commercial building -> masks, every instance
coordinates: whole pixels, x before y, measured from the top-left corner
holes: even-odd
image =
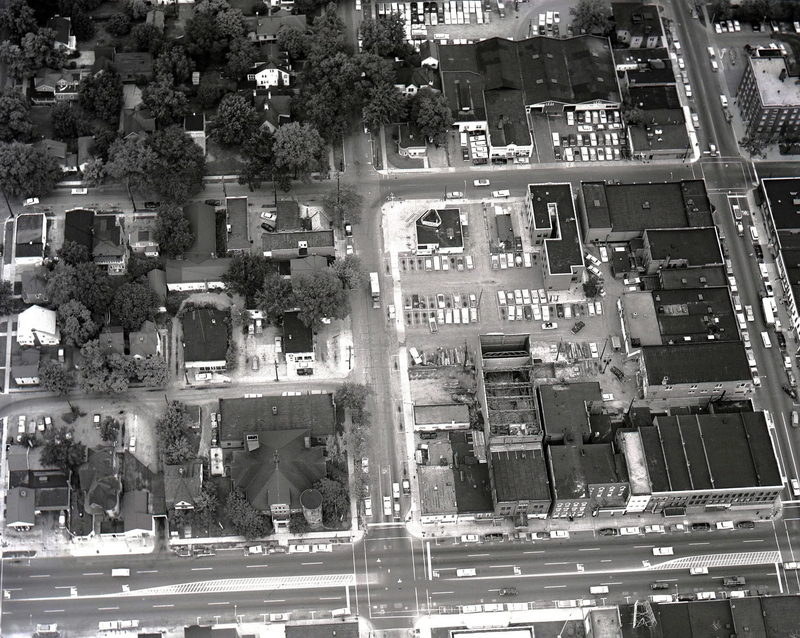
[[[20,346],[49,345],[58,345],[60,341],[60,332],[57,325],[56,312],[38,305],[32,305],[18,315],[16,340]]]
[[[203,372],[224,370],[227,365],[229,314],[213,308],[195,308],[186,312],[181,319],[182,329],[184,366],[188,371]]]
[[[419,431],[454,430],[468,429],[470,425],[470,418],[468,405],[461,403],[451,403],[449,404],[430,404],[426,405],[418,404],[414,405],[414,430]]]
[[[722,252],[716,228],[712,226],[707,228],[661,229],[652,229],[644,231],[643,242],[643,266],[647,274],[653,274],[662,269],[682,269],[691,267],[720,265],[724,264]]]
[[[706,403],[712,399],[738,400],[748,398],[753,389],[752,377],[742,341],[714,341],[706,342],[645,346],[641,348],[641,377],[642,389],[645,399],[684,404],[690,403]]]
[[[253,242],[250,237],[248,218],[248,199],[245,195],[239,197],[230,197],[226,198],[227,235],[227,242],[226,247],[228,253],[243,252],[250,252]]]
[[[703,180],[684,180],[677,182],[646,184],[609,184],[605,182],[581,182],[581,204],[580,212],[584,243],[613,242],[622,242],[642,237],[646,229],[666,229],[704,227],[713,227],[712,209]]]
[[[287,366],[295,371],[301,368],[311,368],[315,360],[314,337],[313,330],[299,319],[298,311],[284,312],[283,319],[283,341],[282,346]]]
[[[430,209],[421,214],[415,223],[416,237],[416,253],[420,255],[443,254],[461,254],[464,250],[464,241],[460,211],[456,208],[444,208],[442,209]]]
[[[542,440],[538,437],[521,435],[492,437],[489,448],[493,499],[495,506],[495,513],[502,516],[515,518],[524,524],[528,518],[545,518],[551,506],[551,497]]]
[[[671,71],[667,68],[663,71],[667,81],[657,84],[656,73],[643,73],[644,78],[636,76],[629,78],[639,81],[636,85],[629,84],[628,91],[631,104],[642,112],[642,123],[627,123],[632,157],[645,160],[660,159],[685,159],[691,155],[691,143],[687,128],[686,118]]]
[[[651,48],[666,47],[666,42],[658,6],[654,4],[645,4],[641,2],[612,2],[611,5],[616,32],[617,42],[632,49],[643,48]]]
[[[656,416],[653,425],[617,431],[617,447],[624,454],[632,495],[627,512],[648,512],[679,516],[691,515],[709,511],[759,509],[767,513],[780,497],[784,488],[764,413],[760,412]]]
[[[573,285],[581,281],[585,265],[584,260],[571,184],[529,184],[525,203],[532,245],[543,247],[542,266],[545,286],[549,290],[567,290]]]
[[[800,87],[797,82],[797,74],[791,74],[786,58],[782,55],[777,57],[749,56],[745,58],[745,71],[739,86],[736,100],[748,137],[767,143],[775,142],[788,135],[797,135],[800,131]]]

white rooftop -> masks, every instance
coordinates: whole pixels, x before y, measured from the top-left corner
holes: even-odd
[[[764,58],[752,56],[749,60],[752,68],[763,106],[800,106],[800,87],[797,83],[798,77],[788,76],[788,70],[784,57]],[[784,80],[780,79],[781,71],[787,71]]]

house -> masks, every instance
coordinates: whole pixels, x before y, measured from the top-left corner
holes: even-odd
[[[546,462],[540,439],[529,436],[491,437],[489,451],[492,482],[492,494],[496,514],[521,520],[526,520],[531,517],[545,517],[551,506],[551,496]]]
[[[16,264],[21,265],[25,264],[38,266],[42,264],[45,254],[47,235],[47,222],[44,213],[25,213],[18,215],[15,219],[15,236],[14,259]]]
[[[60,341],[60,334],[57,324],[55,311],[34,304],[18,315],[17,338],[17,343],[21,346],[46,345],[58,345]]]
[[[129,109],[124,108],[121,110],[120,121],[118,129],[123,138],[127,139],[131,137],[144,137],[149,133],[156,131],[156,123],[155,118],[148,109],[139,106],[135,108]]]
[[[52,29],[55,35],[54,42],[55,49],[61,49],[67,52],[74,52],[77,48],[76,36],[72,33],[70,17],[62,17],[57,15],[49,19],[47,23],[47,28]]]
[[[104,516],[115,517],[119,512],[122,484],[119,476],[120,468],[120,462],[113,446],[108,446],[88,450],[88,459],[78,470],[80,485],[84,493],[84,508],[87,513],[96,516]]]
[[[48,69],[40,69],[31,80],[31,89],[29,96],[33,105],[53,104],[60,101],[73,101],[78,100],[80,83],[83,78],[89,75],[88,71],[83,69],[73,70],[64,69],[56,71]]]
[[[136,52],[115,52],[112,63],[114,67],[124,83],[145,83],[150,81],[153,77],[153,58],[150,53]]]
[[[6,496],[6,506],[5,519],[7,527],[11,527],[19,531],[29,531],[35,524],[35,496],[32,489],[18,487],[9,489]]]
[[[530,230],[531,241],[533,246],[543,246],[544,258],[541,263],[547,290],[566,290],[582,280],[585,265],[575,206],[575,202],[570,182],[561,184],[529,184],[525,203]]]
[[[421,88],[428,88],[437,92],[441,91],[441,80],[437,70],[428,66],[414,67],[402,62],[395,64],[395,79],[394,86],[404,95],[408,97],[416,95]]]
[[[87,248],[91,252],[94,246],[93,239],[94,211],[85,209],[73,209],[65,212],[64,239],[65,242],[74,242]]]
[[[95,214],[93,222],[93,261],[99,266],[107,270],[109,275],[120,275],[126,272],[128,253],[124,240],[124,234],[122,230],[122,218],[115,215],[107,215]]]
[[[78,151],[77,156],[78,169],[83,173],[90,162],[94,157],[93,153],[95,140],[94,136],[80,136],[77,140]]]
[[[147,273],[147,280],[150,288],[156,296],[159,304],[159,312],[165,312],[166,310],[165,305],[167,292],[166,277],[166,272],[161,269],[153,269]]]
[[[98,337],[99,347],[106,355],[111,355],[116,354],[121,355],[125,355],[125,349],[124,332],[121,326],[104,326]]]
[[[424,136],[414,125],[407,123],[402,123],[398,125],[398,154],[405,157],[416,158],[421,158],[426,156],[427,150],[427,144]]]
[[[230,258],[208,258],[201,261],[167,260],[164,282],[168,291],[197,291],[222,290],[226,287],[222,280],[222,275],[227,271],[230,264]]]
[[[146,17],[146,24],[154,27],[160,31],[164,32],[165,15],[164,11],[160,9],[152,9],[147,12]]]
[[[318,230],[314,231],[266,232],[262,234],[262,251],[264,256],[277,260],[286,260],[307,255],[335,256],[335,242],[332,230]],[[278,225],[281,218],[279,212],[278,217]]]
[[[148,212],[141,212],[126,215],[125,220],[125,229],[127,232],[127,243],[129,247],[134,253],[143,254],[150,257],[159,257],[159,245],[156,239],[156,232],[158,217],[156,213]]]
[[[8,485],[9,489],[6,496],[6,525],[20,530],[29,529],[35,524],[35,516],[44,512],[53,512],[69,509],[70,499],[70,484],[66,475],[62,470],[43,466],[41,462],[41,448],[30,448],[26,446],[12,446],[7,453]]]
[[[41,354],[39,350],[34,348],[26,348],[16,353],[12,348],[11,369],[11,376],[17,386],[30,386],[39,384],[39,367]]]
[[[248,198],[245,196],[227,197],[226,202],[227,234],[227,249],[228,253],[243,252],[249,252],[252,244],[250,237],[248,219]]]
[[[288,87],[290,84],[290,75],[288,69],[274,60],[263,62],[255,62],[247,75],[248,82],[254,83],[257,88],[266,89],[277,87]]]
[[[180,465],[164,465],[164,480],[166,505],[168,509],[183,510],[193,509],[202,492],[203,472],[203,464],[201,459],[195,459]]]
[[[182,318],[182,327],[184,358],[184,364],[187,369],[202,371],[225,370],[227,363],[229,314],[213,308],[193,308],[184,314]]]
[[[23,301],[27,304],[46,304],[49,300],[49,296],[47,293],[47,276],[49,271],[43,266],[37,266],[33,268],[23,270],[21,274],[22,296]]]
[[[216,231],[216,215],[214,207],[201,202],[192,202],[183,206],[183,212],[189,221],[194,239],[192,246],[183,254],[185,259],[196,261],[203,261],[217,256]]]
[[[249,94],[251,95],[256,112],[261,120],[261,124],[273,132],[280,126],[292,121],[291,106],[291,97],[288,95],[275,95],[271,90],[256,89],[252,89]]]
[[[126,492],[122,495],[120,515],[123,521],[125,535],[136,536],[149,536],[155,533],[153,516],[149,511],[149,493],[145,490],[137,490]]]
[[[162,354],[162,348],[161,339],[155,324],[151,321],[145,321],[142,325],[139,330],[130,332],[128,336],[129,340],[129,351],[130,355],[137,359],[145,359],[157,356]]]
[[[277,35],[282,27],[293,29],[297,29],[305,33],[308,29],[307,19],[305,15],[293,15],[290,13],[281,11],[273,14],[260,15],[247,19],[248,25],[248,30],[247,37],[251,40],[261,43],[271,43],[277,41]]]
[[[206,154],[206,132],[205,114],[202,112],[198,114],[193,113],[184,117],[184,130],[195,142],[201,149],[204,155]]]
[[[44,139],[36,144],[39,148],[43,149],[46,153],[57,160],[62,172],[68,172],[77,171],[77,155],[74,153],[69,153],[66,143],[50,139]]]

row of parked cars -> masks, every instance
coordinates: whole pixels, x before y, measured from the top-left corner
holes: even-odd
[[[19,414],[18,419],[17,435],[16,439],[18,443],[22,440],[22,436],[26,434],[33,435],[38,432],[42,432],[52,427],[52,420],[50,416],[28,417]]]

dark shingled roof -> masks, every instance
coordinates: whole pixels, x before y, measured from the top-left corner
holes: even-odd
[[[313,437],[325,437],[334,434],[335,416],[331,394],[313,394],[297,396],[270,396],[250,398],[219,399],[220,421],[219,438],[223,448],[243,444],[244,434],[292,429],[300,427],[309,428]]]
[[[743,344],[739,341],[715,341],[706,343],[689,343],[677,345],[643,346],[642,352],[649,383],[654,385],[662,383],[662,379],[667,378],[669,384],[696,383],[715,381],[722,382],[751,380],[751,375]]]
[[[654,492],[723,489],[781,485],[781,480],[763,412],[745,413],[663,416],[656,417],[654,426],[639,427],[648,464],[648,470]]]

